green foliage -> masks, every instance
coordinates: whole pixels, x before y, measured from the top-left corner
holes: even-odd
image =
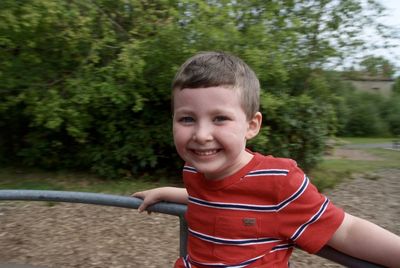
[[[308,170],[316,165],[321,158],[325,148],[325,143],[330,134],[330,127],[334,124],[335,118],[333,107],[327,103],[322,103],[306,95],[301,95],[297,97],[284,96],[283,98],[278,98],[270,94],[264,94],[261,102],[265,120],[266,130],[265,134],[255,140],[252,145],[255,150],[268,154],[281,157],[289,157],[295,159],[304,170]]]
[[[383,57],[379,56],[380,57],[368,56],[370,57],[366,57],[362,60],[360,64],[362,68],[362,72],[370,76],[377,77],[382,77],[391,78],[395,72],[395,68],[393,64],[388,60]]]
[[[337,135],[342,136],[364,137],[373,136],[396,136],[399,132],[399,100],[398,95],[395,90],[396,86],[396,81],[393,87],[392,94],[389,98],[382,95],[355,91],[351,84],[335,79],[329,81],[331,87],[330,92],[338,94],[331,103],[334,104],[337,117],[338,127]],[[358,71],[353,78],[359,78],[360,74]],[[348,78],[348,73],[343,74]]]
[[[371,136],[388,136],[390,132],[387,122],[384,118],[383,115],[387,102],[383,96],[377,94],[365,93],[355,93],[348,96],[346,100],[348,108],[347,121],[345,125],[338,134],[345,136],[356,136],[360,137]],[[389,110],[387,114],[392,114]]]
[[[387,122],[389,129],[390,133],[398,137],[400,136],[400,94],[395,94],[397,95],[393,95],[390,99],[386,100],[382,108],[382,117],[385,122]]]
[[[398,95],[400,95],[400,77],[397,77],[395,80],[395,82],[392,87],[392,90],[393,94]]]
[[[163,157],[163,147],[171,145],[170,136],[165,134],[169,126],[169,103],[168,82],[164,79],[163,83],[152,84],[152,77],[160,74],[148,63],[156,63],[158,59],[151,55],[148,46],[155,43],[158,29],[157,23],[167,26],[170,22],[167,1],[158,5],[143,4],[138,1],[96,1],[73,2],[57,1],[33,1],[17,3],[2,1],[0,36],[4,36],[1,53],[4,64],[0,66],[1,92],[8,93],[1,95],[0,122],[3,150],[1,155],[11,155],[15,159],[20,159],[26,164],[54,168],[66,167],[83,168],[90,167],[101,175],[116,176],[145,167],[154,167],[159,157]],[[172,70],[168,70],[168,77],[172,76]],[[172,44],[163,40],[162,44]]]
[[[168,169],[175,170],[180,164],[172,143],[170,127],[170,83],[178,67],[187,57],[200,50],[227,50],[243,58],[257,72],[264,92],[263,107],[266,120],[265,130],[254,144],[260,150],[297,159],[306,168],[312,167],[323,149],[323,139],[345,123],[336,119],[332,111],[339,108],[345,114],[343,98],[336,92],[338,81],[320,70],[333,57],[343,57],[360,47],[359,34],[364,25],[374,25],[372,19],[381,12],[379,7],[371,8],[368,16],[361,12],[364,8],[359,0],[343,1],[255,1],[189,0],[185,1],[171,0],[156,1],[122,0],[77,1],[45,0],[20,1],[1,0],[0,8],[0,162],[20,162],[37,167],[90,169],[103,176],[116,177]],[[367,6],[375,5],[376,1],[368,1]]]

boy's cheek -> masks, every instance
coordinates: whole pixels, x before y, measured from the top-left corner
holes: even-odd
[[[178,153],[178,154],[182,156],[183,151],[186,146],[187,142],[187,139],[182,137],[182,133],[176,132],[177,133],[173,133],[173,139],[175,147]]]
[[[185,133],[178,131],[174,131],[173,134],[173,139],[176,146],[180,144],[186,139],[185,136],[186,136]]]
[[[177,126],[173,126],[173,136],[174,140],[186,140],[190,138],[192,134],[191,133],[190,129],[186,128],[187,127],[182,127],[178,125]]]

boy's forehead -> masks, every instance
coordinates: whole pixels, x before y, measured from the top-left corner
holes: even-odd
[[[232,87],[208,87],[204,88],[193,88],[175,89],[173,92],[172,106],[172,110],[181,109],[185,107],[193,106],[198,106],[200,109],[207,105],[208,108],[215,107],[216,110],[220,107],[228,105],[239,106],[243,111],[242,101],[236,89]]]
[[[188,88],[184,88],[178,89],[180,88],[173,89],[172,94],[173,98],[175,98],[176,94],[176,93],[185,91],[185,93],[189,93],[194,92],[201,90],[206,90],[210,92],[212,91],[216,91],[226,89],[234,91],[239,95],[241,91],[238,87],[236,87],[229,85],[224,85],[220,86],[206,87]]]
[[[236,93],[233,95],[236,95],[240,103],[241,101],[241,94],[240,90],[235,87],[231,86],[218,86],[216,87],[192,88],[174,89],[172,93],[172,102],[174,105],[177,95],[179,95],[179,98],[189,98],[193,97],[194,98],[198,95],[204,93],[211,96],[210,97],[211,98],[214,98],[217,94],[220,98],[224,99],[226,98],[230,98],[234,97],[229,93]],[[179,93],[183,93],[184,94],[179,94]],[[212,97],[211,95],[215,96],[214,97]],[[218,93],[222,93],[222,94],[218,94]],[[216,95],[215,94],[212,93],[216,93]]]

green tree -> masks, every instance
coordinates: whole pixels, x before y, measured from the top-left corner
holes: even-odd
[[[342,134],[348,136],[385,136],[389,135],[389,127],[387,122],[383,116],[387,102],[384,97],[380,95],[368,93],[354,93],[347,99],[347,103],[349,110],[347,122]]]
[[[364,58],[365,59],[360,62],[361,67],[361,71],[367,74],[368,75],[378,77],[390,78],[394,75],[395,71],[395,68],[393,64],[388,60],[383,57],[379,56],[369,56]]]
[[[151,88],[152,76],[144,77],[149,71],[145,60],[152,61],[147,45],[154,43],[161,25],[168,27],[172,22],[168,2],[150,4],[139,1],[94,1],[74,2],[41,0],[21,2],[2,1],[0,12],[1,59],[3,63],[0,67],[1,91],[1,123],[4,154],[22,158],[27,164],[51,167],[69,166],[78,167],[90,167],[102,174],[117,174],[120,167],[135,167],[154,166],[157,158],[156,147],[164,147],[167,139],[163,125],[167,125],[169,118],[165,112],[158,113],[156,107],[162,107],[163,112],[169,105],[165,103],[169,96],[165,89],[170,85],[166,81]],[[153,108],[157,116],[150,117],[148,111]],[[157,122],[161,123],[161,128],[155,127]],[[166,38],[162,43],[171,44]],[[143,151],[143,144],[148,144],[147,148]],[[152,104],[145,108],[150,99]],[[17,126],[11,130],[9,126]]]
[[[400,95],[400,77],[397,77],[395,80],[394,85],[393,83],[392,90],[393,94]]]
[[[400,94],[394,94],[391,98],[387,99],[382,108],[382,117],[384,121],[388,124],[391,134],[395,136],[399,136],[400,134]]]
[[[325,149],[325,141],[332,133],[332,127],[336,121],[334,113],[333,106],[327,105],[322,105],[317,101],[306,95],[291,97],[279,98],[271,94],[263,94],[261,102],[264,108],[263,114],[265,119],[264,128],[260,136],[250,143],[252,148],[263,153],[281,157],[289,157],[295,159],[304,170],[308,171],[320,161]]]
[[[271,98],[282,104],[280,109],[300,122],[297,114],[310,117],[309,126],[305,123],[292,124],[287,116],[274,110],[264,101],[262,106],[270,133],[264,133],[256,144],[263,144],[262,138],[276,140],[265,147],[271,152],[300,159],[307,168],[315,163],[312,152],[317,156],[322,149],[323,140],[339,126],[340,122],[334,118],[331,107],[341,107],[342,100],[335,91],[337,83],[321,70],[334,57],[340,59],[361,46],[360,31],[365,25],[380,26],[373,21],[382,11],[374,0],[361,5],[361,0],[332,1],[320,0],[310,2],[298,0],[290,1],[173,0],[153,1],[127,0],[87,0],[81,1],[39,0],[23,1],[1,0],[0,5],[0,152],[2,161],[11,160],[41,167],[57,168],[62,167],[89,168],[102,175],[117,177],[166,168],[174,169],[179,161],[173,146],[170,131],[170,83],[177,68],[187,57],[200,50],[227,50],[243,58],[256,72],[260,79],[264,94],[271,93]],[[316,137],[315,144],[309,140],[309,133]],[[281,142],[289,142],[288,146],[283,148]],[[330,119],[319,122],[317,117]],[[279,128],[280,119],[285,127]],[[269,117],[269,112],[275,113],[274,117]]]

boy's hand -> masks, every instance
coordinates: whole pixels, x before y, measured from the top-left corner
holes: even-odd
[[[162,196],[162,188],[156,188],[154,189],[149,190],[133,193],[131,196],[138,198],[143,199],[143,200],[142,204],[138,207],[138,211],[141,212],[143,212],[149,206],[158,202],[163,201]]]
[[[188,196],[187,192],[185,188],[169,187],[162,187],[160,188],[156,188],[149,190],[133,193],[131,196],[143,199],[143,203],[139,206],[138,211],[141,212],[147,209],[147,207],[151,205],[161,201],[165,201],[175,203],[187,204]]]

